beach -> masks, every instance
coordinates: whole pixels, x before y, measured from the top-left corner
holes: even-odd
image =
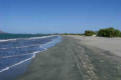
[[[110,52],[116,55],[121,57],[121,38],[112,38],[98,37],[92,37],[78,36],[71,36],[69,37],[73,37],[73,38],[81,40],[80,43],[86,45],[86,46],[90,46],[93,47],[91,46],[98,48],[109,51]]]
[[[56,36],[52,35],[51,36],[35,37],[28,38],[10,39],[4,40],[0,40],[1,41],[0,44],[0,80],[16,80],[13,78],[15,78],[20,75],[24,73],[25,71],[26,73],[26,69],[33,58],[35,58],[36,54],[37,54],[43,51],[48,50],[46,49],[55,45],[55,44],[60,42],[61,41],[61,37],[60,36]]]
[[[16,80],[120,80],[121,78],[121,59],[120,52],[121,52],[119,48],[121,40],[120,38],[113,39],[107,38],[100,38],[90,37],[72,36],[63,36],[63,37],[62,41],[55,46],[51,48],[36,55],[36,58],[33,59],[29,66],[27,70],[23,75],[18,77]],[[117,45],[113,45],[116,41]],[[117,50],[118,48],[118,52]]]

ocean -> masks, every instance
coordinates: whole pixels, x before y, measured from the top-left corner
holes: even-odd
[[[59,36],[45,36],[41,37],[36,37],[26,38],[10,39],[4,40],[0,40],[0,80],[13,80],[18,76],[24,73],[26,70],[32,59],[36,57],[36,54],[46,50],[51,47],[60,42],[61,41],[61,37]]]

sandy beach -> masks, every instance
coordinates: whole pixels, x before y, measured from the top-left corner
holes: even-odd
[[[109,52],[113,53],[118,56],[121,56],[121,38],[111,38],[97,37],[91,37],[77,36],[69,36],[79,40],[81,40],[80,43],[85,45],[90,46],[96,47],[104,50],[111,51]]]
[[[120,51],[121,44],[121,40],[120,38],[116,38],[112,39],[108,38],[88,37],[74,36],[63,36],[63,38],[62,42],[51,48],[50,48],[46,51],[42,52],[35,57],[29,66],[28,70],[21,76],[16,79],[17,80],[120,80],[121,78],[121,54],[120,56],[121,50]]]

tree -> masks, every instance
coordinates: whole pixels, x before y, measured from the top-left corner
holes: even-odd
[[[88,30],[87,31],[86,30],[84,34],[87,36],[92,36],[96,34],[94,31]]]
[[[99,30],[97,35],[101,37],[117,37],[121,36],[121,32],[118,30],[111,27],[112,28],[107,28]]]

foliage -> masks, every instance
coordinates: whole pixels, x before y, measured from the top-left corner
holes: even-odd
[[[121,32],[119,30],[112,28],[107,28],[99,30],[97,35],[101,37],[120,37],[121,36]]]
[[[96,34],[94,31],[88,30],[87,31],[86,30],[84,34],[87,36],[92,36]]]

